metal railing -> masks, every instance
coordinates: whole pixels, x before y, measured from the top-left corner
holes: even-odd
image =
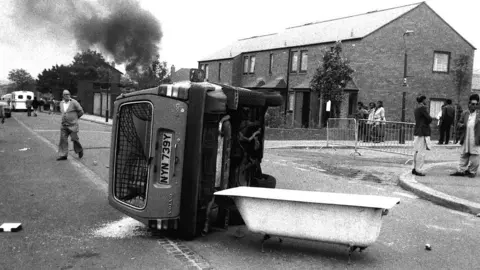
[[[414,152],[413,148],[414,132],[415,123],[384,121],[369,121],[365,119],[357,120],[353,118],[330,118],[327,122],[327,147],[344,146],[353,147],[355,152],[353,154],[361,155],[358,149],[365,149],[399,154],[409,156],[413,156]]]

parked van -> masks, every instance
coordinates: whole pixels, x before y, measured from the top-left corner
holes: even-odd
[[[12,111],[24,110],[28,109],[26,107],[26,102],[28,96],[32,101],[34,98],[34,93],[31,91],[15,91],[11,93],[12,95]]]

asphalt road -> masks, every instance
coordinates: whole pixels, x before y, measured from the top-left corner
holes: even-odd
[[[187,265],[172,254],[166,252],[161,240],[149,233],[145,228],[126,218],[108,205],[104,191],[88,175],[90,170],[99,175],[99,179],[107,180],[110,137],[110,127],[94,123],[82,122],[80,138],[85,148],[85,157],[80,161],[90,169],[86,170],[72,162],[55,162],[56,152],[42,140],[47,140],[56,145],[58,141],[58,123],[55,117],[41,114],[36,118],[28,118],[23,115],[15,115],[18,119],[45,139],[37,138],[11,118],[8,122],[0,140],[2,182],[3,187],[0,191],[1,217],[25,223],[23,232],[0,235],[7,244],[0,246],[0,262],[6,262],[6,269],[30,269],[33,265],[48,268],[75,268],[174,269],[186,269]],[[354,252],[350,266],[345,247],[336,245],[284,238],[283,244],[271,239],[265,246],[266,253],[260,253],[261,235],[247,232],[245,237],[238,239],[233,236],[238,228],[245,230],[244,226],[232,227],[227,231],[215,230],[206,236],[184,243],[171,239],[173,246],[184,245],[194,254],[205,261],[204,268],[229,269],[477,269],[480,264],[477,250],[480,245],[480,218],[447,209],[418,198],[396,186],[396,175],[410,167],[404,165],[405,157],[376,152],[363,151],[362,156],[353,159],[348,150],[314,149],[266,150],[263,166],[264,172],[277,176],[278,188],[381,195],[401,198],[401,203],[393,208],[384,219],[381,233],[376,242],[361,253]],[[446,151],[445,157],[457,158],[453,154]],[[431,251],[424,250],[427,243],[433,247]],[[76,160],[76,155],[72,155],[69,160]],[[31,149],[25,151],[17,151],[26,147]]]

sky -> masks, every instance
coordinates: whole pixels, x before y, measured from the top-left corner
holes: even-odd
[[[230,44],[238,39],[283,31],[287,27],[353,15],[420,2],[413,0],[340,0],[333,1],[303,0],[288,1],[278,0],[244,0],[240,1],[218,0],[167,0],[139,0],[141,7],[149,11],[159,20],[163,34],[159,47],[160,61],[166,61],[169,67],[173,64],[178,68],[196,68],[199,60]],[[50,68],[56,64],[70,64],[78,49],[74,40],[68,34],[49,36],[33,31],[20,30],[7,15],[12,13],[12,0],[0,0],[0,6],[5,7],[0,10],[0,26],[2,30],[0,34],[0,81],[6,80],[10,70],[22,68],[28,71],[34,78],[46,68]],[[480,48],[480,33],[477,28],[480,6],[479,0],[431,0],[425,2],[461,35],[475,47]],[[474,61],[474,70],[480,71],[480,55]],[[116,65],[120,71],[125,72],[125,65]],[[107,55],[107,60],[114,60]]]

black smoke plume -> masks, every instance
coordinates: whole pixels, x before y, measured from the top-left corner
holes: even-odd
[[[84,0],[12,0],[14,9],[11,17],[19,27],[26,31],[42,31],[46,38],[62,41],[74,39],[79,49],[83,50],[96,47],[103,52],[111,55],[117,64],[125,63],[127,72],[135,70],[149,65],[159,52],[159,45],[163,35],[160,23],[148,10],[142,9],[138,1],[132,0],[97,0],[96,2]]]

